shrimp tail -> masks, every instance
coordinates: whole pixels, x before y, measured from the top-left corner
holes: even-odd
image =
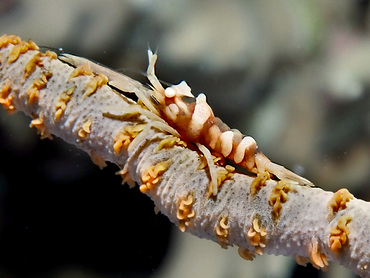
[[[282,181],[284,181],[295,184],[312,187],[314,186],[313,183],[306,179],[280,165],[274,163],[267,158],[262,152],[258,152],[255,157],[255,162],[257,167],[257,171],[258,173],[263,172],[267,172],[272,174]]]

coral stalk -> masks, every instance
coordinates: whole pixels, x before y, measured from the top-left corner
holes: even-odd
[[[210,179],[209,169],[203,155],[178,137],[163,131],[162,125],[143,105],[117,92],[109,86],[109,80],[105,75],[94,72],[86,65],[74,68],[59,60],[54,52],[41,53],[32,41],[26,42],[15,36],[4,36],[0,38],[0,102],[9,112],[21,111],[32,118],[30,125],[36,127],[42,138],[57,136],[89,153],[94,163],[103,168],[107,160],[118,165],[124,180],[133,186],[133,181],[140,185],[140,190],[151,198],[158,209],[183,231],[217,242],[224,248],[234,245],[239,246],[239,255],[250,260],[263,253],[289,256],[293,256],[300,265],[310,262],[317,268],[326,268],[329,261],[335,261],[351,269],[362,277],[370,277],[370,250],[368,230],[370,222],[369,214],[370,204],[355,198],[345,189],[332,193],[317,188],[295,185],[285,181],[274,180],[264,173],[253,176],[235,172],[233,167],[220,162],[215,158],[219,188],[216,196],[209,195]],[[136,81],[124,76],[128,89],[141,90],[144,95],[150,90]]]

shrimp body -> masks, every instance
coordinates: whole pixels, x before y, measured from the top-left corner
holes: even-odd
[[[312,183],[306,179],[277,164],[270,161],[260,150],[255,140],[250,136],[246,136],[237,130],[231,129],[217,117],[215,117],[211,107],[207,104],[205,94],[199,94],[196,98],[191,92],[191,88],[183,81],[177,85],[170,86],[165,90],[155,75],[154,66],[158,56],[148,49],[149,63],[147,71],[147,76],[153,87],[153,96],[158,103],[158,110],[167,123],[177,130],[184,139],[194,143],[205,145],[209,149],[220,154],[253,173],[260,173],[267,172],[274,175],[281,180],[297,184],[310,186]]]
[[[311,182],[281,166],[270,161],[260,150],[254,138],[244,135],[239,131],[228,127],[222,120],[215,116],[211,108],[206,101],[206,94],[200,94],[196,97],[191,93],[191,89],[184,80],[178,84],[164,88],[156,76],[154,67],[158,56],[148,49],[149,64],[147,70],[147,77],[151,85],[152,90],[146,88],[140,83],[110,69],[92,62],[86,59],[65,53],[59,56],[61,60],[75,66],[87,65],[93,72],[104,74],[109,80],[108,85],[122,91],[135,93],[148,110],[136,106],[140,111],[153,120],[153,124],[144,129],[142,136],[138,136],[138,141],[153,126],[177,136],[181,136],[183,140],[196,144],[205,157],[210,170],[211,180],[211,191],[213,195],[217,195],[218,188],[217,181],[217,172],[213,163],[212,156],[209,150],[220,154],[236,163],[250,172],[255,174],[267,172],[284,181],[297,184],[311,186]],[[135,144],[134,140],[128,149],[132,149]]]

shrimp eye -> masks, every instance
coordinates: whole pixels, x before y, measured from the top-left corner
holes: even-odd
[[[188,104],[192,104],[192,103],[196,102],[196,98],[192,97],[184,96],[182,97],[182,101],[183,101]]]

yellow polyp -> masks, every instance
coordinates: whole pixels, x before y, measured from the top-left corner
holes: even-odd
[[[85,89],[86,90],[85,93],[86,96],[90,96],[96,92],[99,88],[108,83],[108,77],[102,74],[98,74],[100,75],[95,76],[86,84]]]
[[[156,206],[154,206],[154,213],[157,215],[160,211],[160,209]]]
[[[29,40],[27,44],[27,49],[30,50],[39,50],[39,48],[36,43],[31,40]]]
[[[252,225],[249,230],[247,234],[247,238],[250,244],[255,247],[255,253],[259,255],[263,255],[263,248],[265,248],[265,242],[267,233],[265,229],[265,228],[260,227],[259,223],[258,218],[254,218],[253,222],[252,220]]]
[[[120,133],[114,141],[113,150],[114,148],[114,152],[117,156],[121,151],[122,149],[127,148],[131,141],[131,137],[128,135],[121,133]]]
[[[83,129],[86,133],[90,133],[91,129],[91,123],[92,123],[91,119],[88,119],[83,125]]]
[[[223,157],[224,156],[218,153],[214,152],[212,154],[214,164],[220,166],[224,166],[225,164],[225,158]]]
[[[226,165],[225,168],[218,169],[217,172],[217,180],[218,188],[221,187],[222,183],[226,180],[231,178],[232,177],[232,173],[236,170],[235,169],[234,167],[230,165]]]
[[[215,227],[214,229],[216,237],[218,241],[218,242],[222,248],[227,249],[228,245],[228,239],[230,226],[228,224],[228,216],[226,215],[222,215]]]
[[[5,82],[4,86],[0,89],[0,104],[9,112],[7,113],[12,113],[15,109],[15,108],[12,102],[14,96],[10,95],[11,91],[11,82]]]
[[[235,171],[235,167],[234,167],[230,165],[225,165],[225,168],[229,173],[233,173]]]
[[[30,87],[28,91],[27,90],[28,99],[29,97],[28,103],[31,104],[37,103],[39,94],[39,90],[38,89],[34,87]]]
[[[255,177],[251,184],[250,189],[251,196],[256,194],[260,191],[262,187],[266,186],[266,181],[270,179],[270,174],[267,172],[263,172],[261,173],[257,173],[257,177]]]
[[[182,141],[179,137],[171,136],[169,136],[162,140],[161,141],[158,145],[154,152],[156,153],[161,150],[163,149],[167,149],[171,148],[175,146],[178,146],[187,147],[187,146],[186,142]]]
[[[122,179],[122,184],[123,184],[127,183],[131,189],[132,188],[135,187],[135,182],[130,175],[128,171],[128,167],[126,165],[124,168],[117,172],[116,173],[117,175],[121,175]]]
[[[59,108],[56,112],[54,118],[55,121],[58,121],[63,114],[63,112],[65,108],[64,106],[64,109]]]
[[[132,126],[130,125],[125,127],[125,129],[114,138],[114,144],[113,146],[114,152],[117,156],[123,149],[127,149],[129,145],[136,136],[144,129],[145,125],[146,124],[137,124],[139,125]]]
[[[67,90],[61,93],[60,97],[59,98],[56,103],[55,110],[56,111],[55,113],[54,120],[57,121],[59,120],[62,115],[63,115],[67,105],[71,98],[73,94],[76,87],[76,85],[74,85]]]
[[[313,238],[311,244],[312,242],[312,247],[310,251],[309,249],[309,253],[312,265],[316,268],[319,269],[324,269],[329,265],[327,259],[325,255],[319,251],[318,240],[315,238]]]
[[[15,45],[17,46],[14,46],[9,55],[8,62],[9,63],[11,63],[18,59],[19,55],[20,55],[21,47],[20,45]]]
[[[141,184],[143,185],[140,185],[139,189],[141,193],[145,194],[145,193],[149,191],[149,187],[145,184]]]
[[[225,166],[225,161],[224,157],[221,154],[214,152],[212,153],[212,157],[214,165],[221,166]],[[201,163],[198,169],[203,169],[207,167],[208,165],[208,163],[204,155],[203,158],[201,161]],[[231,167],[232,167],[231,165],[227,165]],[[235,171],[235,169],[233,166],[234,169]],[[231,169],[230,167],[229,169]]]
[[[156,186],[160,181],[160,177],[169,167],[172,163],[172,159],[168,159],[170,160],[163,161],[149,167],[142,173],[141,179],[143,183],[144,184],[140,186],[140,191],[143,193],[147,192],[147,191],[155,188]]]
[[[93,163],[97,165],[101,169],[102,169],[107,166],[105,159],[101,156],[95,152],[94,151],[90,151],[90,154],[89,152],[92,162],[93,160]]]
[[[6,99],[9,95],[11,91],[11,82],[6,82],[2,88],[0,90],[0,99]]]
[[[238,249],[238,253],[240,257],[246,260],[252,261],[255,257],[256,256],[255,252],[249,250],[243,247],[239,247]]]
[[[232,178],[233,172],[235,171],[235,167],[234,167],[230,165],[226,165],[224,168],[220,168],[216,170],[217,178],[217,189],[220,188],[225,181]],[[207,195],[209,199],[213,194],[213,184],[211,180],[208,187]],[[203,164],[200,165],[203,166]]]
[[[128,134],[132,135],[134,139],[144,128],[145,128],[146,124],[137,124],[139,125],[127,126],[126,130]]]
[[[58,57],[57,53],[56,53],[53,51],[48,50],[45,52],[45,56],[49,57],[51,59],[57,59]]]
[[[35,71],[36,67],[37,66],[42,67],[43,65],[43,61],[42,59],[44,55],[45,54],[39,53],[36,54],[26,63],[25,68],[23,79],[25,80]]]
[[[45,81],[44,75],[43,75],[39,77],[34,80],[32,85],[36,88],[39,88],[37,89],[44,87],[47,81],[46,79]]]
[[[15,35],[4,35],[0,37],[0,49],[6,47],[10,44],[16,45],[18,44],[22,41],[21,38]]]
[[[14,97],[10,95],[9,97],[3,100],[4,99],[0,99],[0,104],[2,104],[5,109],[6,109],[9,114],[13,113],[15,110],[15,108],[12,102],[13,98]]]
[[[193,209],[193,205],[195,200],[192,193],[190,193],[185,197],[180,197],[178,200],[177,218],[179,221],[179,229],[183,232],[185,231],[187,226],[189,226],[191,218],[195,217],[195,212]]]
[[[84,123],[82,127],[78,132],[78,136],[81,138],[84,138],[88,135],[86,134],[90,134],[91,130],[91,126],[92,122],[91,119],[87,119]]]
[[[9,63],[11,63],[17,60],[20,55],[26,53],[29,49],[30,45],[26,42],[25,41],[21,41],[20,43],[14,46],[9,55],[8,62]],[[32,48],[31,50],[33,50]]]
[[[44,117],[42,113],[41,113],[38,118],[33,119],[30,124],[30,128],[35,127],[37,128],[37,133],[41,135],[41,139],[50,138],[48,139],[53,139],[51,135],[47,130],[45,125],[44,124]]]
[[[53,74],[49,72],[47,73],[42,73],[42,75],[34,80],[27,92],[28,99],[28,103],[30,104],[34,104],[38,102],[39,92],[41,89],[45,88],[48,80],[52,75]]]
[[[85,64],[80,66],[79,66],[75,69],[72,72],[69,77],[70,78],[74,78],[74,77],[90,75],[93,76],[94,74],[90,67],[88,63]]]
[[[288,193],[293,190],[292,189],[291,185],[288,183],[283,181],[279,181],[272,191],[270,196],[269,199],[269,205],[273,207],[272,214],[276,221],[277,218],[278,220],[282,207],[282,203],[284,203],[287,201],[288,197],[287,193]]]
[[[339,218],[339,219],[336,227],[332,227],[330,230],[329,244],[331,249],[333,252],[337,252],[341,249],[348,243],[348,235],[350,234],[349,227],[347,226],[352,219],[352,216],[348,215],[344,215]]]
[[[198,168],[198,170],[200,170],[205,169],[208,165],[206,160],[203,156],[200,160],[200,164]]]
[[[331,199],[328,204],[332,214],[334,214],[338,212],[339,210],[343,210],[346,209],[347,205],[348,202],[354,198],[353,196],[347,189],[343,188],[334,193],[333,197]]]

